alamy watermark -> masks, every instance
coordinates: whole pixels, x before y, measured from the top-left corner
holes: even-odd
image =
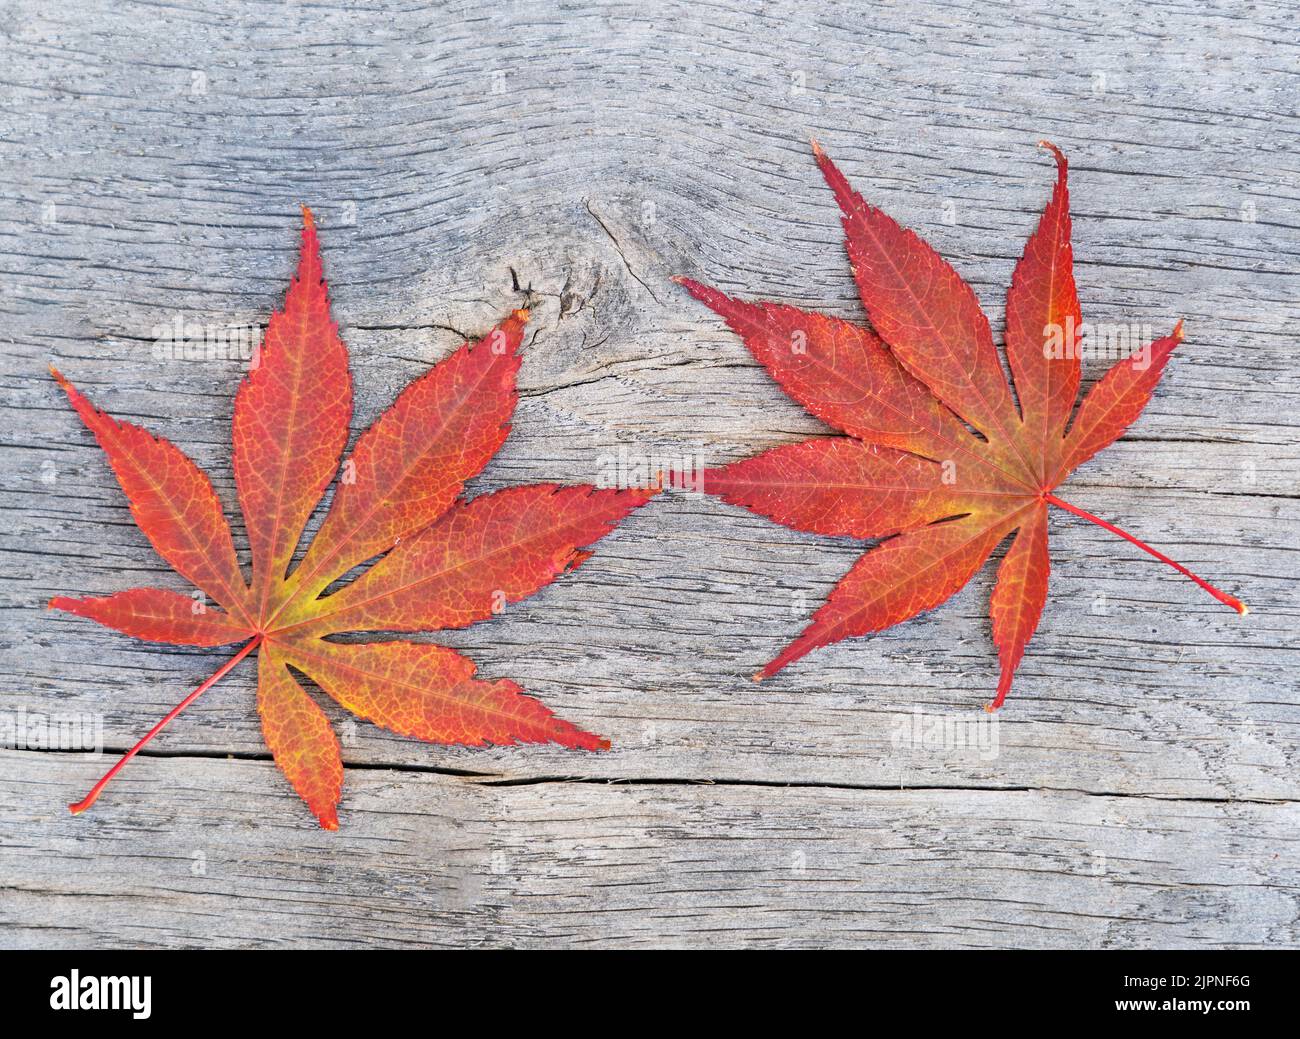
[[[929,714],[917,707],[909,714],[894,715],[890,740],[893,747],[902,749],[937,751],[970,750],[984,762],[999,758],[1000,750],[998,714],[986,711],[952,714]]]
[[[689,452],[682,453],[647,451],[620,445],[616,452],[607,452],[597,457],[595,485],[601,489],[620,489],[654,487],[677,490],[698,495],[704,494],[704,464],[700,455]]]
[[[90,713],[35,713],[20,709],[15,712],[0,712],[0,748],[18,750],[54,750],[85,751],[93,758],[99,757],[103,750],[103,715]]]
[[[177,313],[171,319],[153,326],[150,334],[153,339],[152,356],[159,361],[247,361],[251,368],[257,368],[263,334],[262,327],[254,323],[203,323],[186,319]]]
[[[130,1011],[135,1020],[147,1020],[151,1014],[151,976],[114,976],[82,975],[78,969],[72,969],[68,975],[57,975],[51,979],[49,1005],[52,1010]]]
[[[1044,357],[1050,360],[1077,359],[1093,359],[1113,361],[1129,359],[1135,371],[1144,371],[1150,367],[1153,336],[1150,325],[1139,323],[1075,322],[1073,316],[1068,316],[1063,324],[1049,323],[1043,327]]]

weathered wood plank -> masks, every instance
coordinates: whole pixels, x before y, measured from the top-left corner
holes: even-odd
[[[473,769],[512,777],[558,775],[885,784],[1025,786],[1218,797],[1292,797],[1296,787],[1295,612],[1289,608],[1285,553],[1264,547],[1247,554],[1235,540],[1206,546],[1202,532],[1234,526],[1264,544],[1278,526],[1264,499],[1207,497],[1141,490],[1131,496],[1137,528],[1199,568],[1211,570],[1221,553],[1246,562],[1253,612],[1246,623],[1111,537],[1070,519],[1056,524],[1059,545],[1051,607],[1022,671],[1015,703],[998,717],[1001,754],[995,761],[963,748],[934,752],[894,744],[898,722],[915,709],[979,719],[996,676],[986,617],[991,568],[955,601],[901,629],[829,649],[775,680],[757,685],[747,677],[781,647],[860,550],[855,544],[791,533],[711,500],[677,496],[654,503],[608,540],[582,570],[482,627],[437,637],[468,649],[488,676],[513,676],[566,715],[614,739],[615,751],[593,757],[554,749],[477,750],[428,747],[334,715],[344,726],[347,761]],[[106,745],[123,749],[229,654],[142,645],[80,620],[51,616],[36,605],[64,588],[50,587],[35,556],[24,589],[34,600],[12,629],[23,683],[0,696],[0,708],[14,710],[34,698],[43,710],[104,713]],[[157,742],[157,752],[265,754],[253,704],[254,668],[231,675]],[[160,570],[119,506],[127,551],[69,574],[85,592],[109,591],[127,581],[183,586]],[[94,512],[51,540],[95,552]],[[1101,509],[1116,499],[1110,491],[1078,498]]]
[[[342,836],[316,835],[264,757],[247,674],[235,674],[191,709],[83,820],[61,814],[95,772],[75,755],[30,751],[5,754],[0,860],[4,943],[95,944],[409,943],[740,944],[1293,944],[1299,695],[1296,667],[1300,377],[1294,364],[1300,177],[1292,4],[821,4],[632,5],[450,4],[405,6],[86,3],[62,8],[19,0],[0,13],[0,320],[5,352],[0,453],[0,713],[76,711],[102,716],[106,747],[122,749],[219,664],[219,654],[147,647],[42,609],[49,596],[175,582],[136,530],[102,460],[44,374],[53,359],[107,407],[176,440],[210,472],[234,517],[227,428],[240,357],[158,358],[158,325],[258,325],[278,299],[292,264],[297,203],[319,212],[335,309],[354,357],[359,429],[413,376],[531,293],[535,304],[513,437],[474,490],[539,479],[592,480],[619,448],[721,462],[824,430],[778,391],[730,333],[667,280],[687,272],[731,290],[860,318],[834,207],[805,146],[815,134],[869,197],[928,237],[973,282],[997,328],[1009,273],[1051,182],[1039,137],[1070,152],[1078,280],[1087,318],[1164,329],[1183,316],[1189,337],[1136,430],[1070,480],[1069,497],[1133,530],[1252,603],[1243,622],[1100,530],[1055,518],[1051,603],[997,731],[997,754],[898,738],[911,716],[975,719],[995,680],[986,613],[991,572],[940,611],[888,633],[826,650],[760,687],[746,677],[790,638],[860,549],[847,542],[800,536],[708,499],[673,494],[640,511],[583,569],[497,620],[447,639],[615,742],[608,755],[428,748],[339,720],[349,766]],[[795,845],[829,856],[792,885],[782,873]],[[1093,877],[1079,850],[1093,846],[1132,872]],[[628,788],[546,782],[560,776],[633,782]],[[226,872],[191,878],[195,850]],[[422,770],[480,772],[500,786]]]
[[[23,755],[0,753],[0,868],[11,881],[0,904],[0,945],[237,947],[251,945],[804,946],[1255,947],[1295,944],[1300,881],[1295,853],[1298,806],[1234,804],[1026,792],[865,791],[717,785],[540,784],[502,787],[447,777],[382,770],[355,771],[342,834],[326,834],[298,815],[267,762],[147,759],[125,783],[136,796],[122,810],[87,823],[46,806],[59,792]],[[67,771],[90,782],[95,764],[76,760]],[[152,794],[163,785],[173,795],[164,806]]]

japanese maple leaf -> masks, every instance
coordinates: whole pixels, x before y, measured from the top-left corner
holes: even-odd
[[[359,440],[342,470],[329,511],[298,565],[290,567],[304,527],[335,475],[348,436],[353,400],[347,353],[330,312],[313,215],[305,208],[300,261],[282,310],[272,314],[262,345],[236,395],[232,428],[234,474],[251,550],[253,576],[246,582],[220,503],[206,475],[173,444],[99,411],[55,370],[55,378],[108,457],[137,523],[162,558],[219,606],[165,589],[139,588],[100,598],[56,598],[49,604],[144,640],[206,647],[243,642],[241,650],[143,737],[71,811],[89,809],[112,776],[173,718],[250,653],[258,649],[258,707],[265,739],[276,762],[324,828],[336,829],[343,770],[339,746],[325,714],[295,677],[300,671],[347,711],[397,733],[441,744],[553,743],[590,750],[608,748],[609,742],[562,720],[511,680],[479,680],[472,661],[448,647],[413,641],[333,641],[328,637],[343,632],[412,632],[465,627],[527,597],[591,555],[580,547],[596,542],[655,492],[547,484],[513,487],[466,501],[460,497],[464,482],[481,471],[509,435],[526,310],[517,310],[480,342],[464,345],[413,383]],[[353,583],[323,595],[335,580],[379,556]]]
[[[1113,366],[1085,397],[1070,423],[1080,382],[1080,310],[1073,277],[1066,158],[1046,141],[1057,162],[1056,187],[1017,265],[1006,297],[1005,346],[1016,396],[1004,375],[989,325],[971,288],[927,243],[863,200],[814,141],[815,157],[842,210],[848,256],[872,328],[787,306],[744,302],[688,279],[675,279],[726,320],[787,394],[848,437],[810,439],[705,473],[705,490],[797,530],[866,539],[887,538],[856,561],[803,632],[754,677],[767,678],[816,648],[892,626],[946,601],[967,583],[1007,535],[1016,536],[999,569],[991,603],[992,630],[1002,673],[990,710],[1001,706],[1045,604],[1049,573],[1048,510],[1055,505],[1123,537],[1186,575],[1221,602],[1245,614],[1245,606],[1139,540],[1052,493],[1072,471],[1119,437],[1141,413],[1182,335],[1181,326]]]

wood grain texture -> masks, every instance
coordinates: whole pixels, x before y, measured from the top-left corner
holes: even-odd
[[[106,753],[122,750],[223,661],[221,652],[150,647],[43,608],[53,594],[102,594],[145,583],[187,590],[152,554],[95,447],[45,373],[52,360],[103,407],[173,439],[206,469],[237,525],[228,433],[241,357],[159,358],[158,325],[259,325],[280,300],[293,265],[299,202],[317,212],[336,318],[353,357],[359,431],[419,372],[530,296],[534,302],[513,436],[472,490],[543,480],[591,481],[620,449],[724,463],[825,429],[784,396],[721,323],[668,280],[686,273],[730,291],[861,319],[833,205],[806,144],[815,135],[866,196],[924,235],[973,283],[998,332],[1009,274],[1053,182],[1041,137],[1069,153],[1077,277],[1085,320],[1147,324],[1157,336],[1185,317],[1187,337],[1139,425],[1065,484],[1062,496],[1129,529],[1251,603],[1244,621],[1102,530],[1054,514],[1049,605],[998,726],[997,755],[899,740],[913,713],[972,720],[997,683],[987,613],[992,567],[948,605],[899,629],[832,647],[759,686],[747,677],[793,635],[860,550],[854,542],[796,534],[708,498],[674,493],[636,513],[580,570],[494,620],[445,640],[615,744],[611,753],[428,748],[335,714],[347,764],[340,834],[321,834],[270,763],[258,731],[251,666],[235,672],[184,714],[83,818],[65,815],[106,763],[33,748],[0,754],[0,945],[1300,945],[1296,839],[1300,713],[1297,587],[1300,377],[1294,362],[1300,186],[1294,5],[1282,3],[791,4],[349,4],[107,3],[55,6],[12,0],[0,10],[0,311],[6,360],[0,388],[1,718],[23,710],[101,715]]]

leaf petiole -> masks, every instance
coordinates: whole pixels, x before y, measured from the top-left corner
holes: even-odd
[[[1093,523],[1130,542],[1189,578],[1218,601],[1232,608],[1242,615],[1249,613],[1249,608],[1238,599],[1218,589],[1182,565],[1118,527],[1047,492],[1043,497],[1046,501]]]
[[[168,713],[111,768],[96,784],[82,801],[68,805],[72,814],[79,814],[92,806],[108,783],[126,764],[172,720],[203,693],[228,673],[261,642],[261,634],[251,640],[234,656]]]

